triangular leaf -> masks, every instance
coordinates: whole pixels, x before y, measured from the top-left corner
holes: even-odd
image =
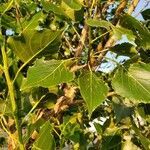
[[[8,43],[10,47],[15,53],[23,62],[27,62],[28,61],[44,50],[48,48],[51,44],[61,33],[61,31],[53,31],[46,29],[41,31],[31,30],[26,30],[26,32],[22,33],[22,35],[21,36],[17,36],[11,37],[8,39]],[[50,54],[51,53],[51,49],[49,49]],[[39,41],[38,45],[37,42],[37,41]]]
[[[33,66],[28,69],[27,76],[27,80],[25,84],[22,88],[23,89],[29,88],[32,87],[40,86],[44,87],[48,87],[56,85],[64,82],[68,82],[72,80],[73,80],[73,73],[69,72],[70,71],[66,68],[65,63],[66,61],[55,60],[45,61],[42,59],[40,59],[35,62],[34,66]]]
[[[140,102],[149,102],[150,100],[150,64],[138,63],[140,64],[135,64],[130,67],[128,71],[123,68],[121,68],[117,71],[113,80],[112,81],[113,87],[115,91],[115,92],[124,97],[126,97],[130,99],[142,101]]]
[[[107,86],[106,86],[102,80],[98,78],[95,74],[90,71],[89,72],[85,72],[80,76],[79,81],[80,91],[82,96],[86,102],[88,109],[90,115],[91,115],[93,110],[97,107],[105,100],[108,90]]]
[[[56,147],[54,139],[51,133],[52,128],[50,123],[49,122],[48,120],[42,127],[40,131],[38,139],[34,142],[33,147],[32,149],[35,150],[55,150],[55,146]]]

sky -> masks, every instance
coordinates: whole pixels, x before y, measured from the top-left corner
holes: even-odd
[[[106,61],[108,62],[103,63],[99,66],[97,67],[97,71],[101,71],[105,73],[109,73],[114,70],[115,67],[117,67],[117,63],[116,65],[115,61],[119,63],[123,63],[124,61],[129,59],[129,57],[125,56],[119,56],[116,58],[117,55],[116,54],[112,52],[108,52],[106,55],[107,58],[110,58],[110,60]],[[150,8],[150,0],[140,0],[135,10],[132,14],[132,16],[139,20],[139,21],[143,21],[144,20],[140,12],[146,9]],[[126,38],[124,38],[119,42],[125,42],[126,40]]]

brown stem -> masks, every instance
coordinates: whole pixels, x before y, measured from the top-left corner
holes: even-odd
[[[84,45],[86,40],[88,36],[87,37],[88,31],[88,26],[85,24],[82,30],[81,34],[81,38],[79,42],[78,46],[75,51],[75,57],[77,57],[81,56]]]
[[[101,53],[99,54],[98,58],[95,62],[97,63],[94,64],[93,62],[92,66],[94,67],[100,64],[102,61],[104,57],[109,49],[113,45],[115,41],[113,37],[108,37],[105,43],[106,43],[103,47],[102,42],[99,43],[97,47],[97,51],[98,51],[102,51]],[[125,8],[127,4],[127,0],[122,0],[120,4],[116,10],[115,14],[115,18],[114,16],[115,20],[113,22],[114,25],[118,24],[119,20],[119,16],[123,11]],[[128,14],[131,14],[134,10],[137,5],[139,0],[133,0],[132,3],[133,4],[129,7],[128,12]],[[103,48],[104,49],[108,49],[107,51],[103,51],[102,52]]]

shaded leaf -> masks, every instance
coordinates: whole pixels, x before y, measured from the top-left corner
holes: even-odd
[[[24,62],[26,62],[33,58],[38,54],[44,50],[49,48],[50,45],[51,47],[51,43],[61,34],[61,31],[53,31],[46,29],[41,31],[31,30],[27,31],[23,33],[22,34],[21,36],[17,36],[11,37],[8,39],[8,43],[10,47],[19,58]],[[52,47],[49,49],[49,53],[51,53]],[[37,41],[39,42],[37,45]]]
[[[118,54],[119,55],[131,56],[137,54],[138,53],[135,47],[136,46],[131,45],[133,44],[127,43],[120,43],[122,44],[118,44],[113,47],[110,48],[110,50]]]
[[[48,87],[56,85],[64,82],[68,82],[72,80],[73,80],[73,73],[69,72],[65,65],[65,61],[55,60],[46,61],[42,59],[38,59],[33,66],[28,69],[27,76],[27,80],[25,84],[22,88],[23,89],[29,88],[32,87],[40,86],[44,87]]]
[[[49,122],[48,120],[42,127],[40,131],[38,139],[34,142],[33,147],[32,149],[34,150],[38,149],[36,150],[55,150],[55,146],[56,147],[54,139],[51,133],[52,128],[50,123]]]
[[[130,99],[142,101],[140,102],[149,102],[150,100],[150,65],[148,64],[140,63],[132,65],[129,69],[129,71],[125,70],[126,69],[121,68],[117,71],[112,81],[112,84],[115,91],[116,92],[120,95],[124,97],[126,97]]]
[[[106,28],[107,30],[111,30],[109,29],[113,26],[110,22],[103,20],[91,19],[89,19],[85,22],[90,26],[95,27],[99,27]]]
[[[17,25],[16,23],[16,19],[12,17],[5,14],[1,17],[1,25],[7,29],[16,29]]]
[[[80,76],[79,81],[80,91],[82,96],[86,102],[88,109],[90,115],[91,115],[93,110],[97,107],[105,100],[108,90],[107,86],[106,86],[102,80],[98,78],[95,74],[90,71],[89,72],[85,72]]]
[[[111,150],[115,149],[116,150],[120,150],[121,148],[121,136],[116,134],[117,135],[103,136],[102,142],[102,146],[101,150]]]
[[[117,100],[116,96],[114,99],[113,97],[113,101],[116,101],[116,102],[113,102],[113,109],[115,113],[116,117],[116,121],[119,122],[123,119],[127,117],[131,117],[131,116],[133,113],[133,108],[131,107],[127,107],[126,105],[119,102],[118,103]]]
[[[145,20],[149,20],[150,18],[150,9],[147,9],[141,12],[141,13],[143,17]]]
[[[140,128],[139,130],[133,122],[132,127],[132,128],[135,132],[139,138],[139,139],[141,142],[141,143],[143,146],[145,150],[149,150],[150,148],[150,140],[141,134]]]

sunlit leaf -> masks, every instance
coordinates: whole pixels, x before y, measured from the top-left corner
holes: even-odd
[[[79,81],[80,90],[81,94],[83,97],[87,105],[90,116],[91,115],[94,109],[97,107],[105,100],[108,90],[107,86],[106,86],[102,80],[98,78],[95,74],[90,71],[89,72],[85,72],[80,76]]]
[[[1,15],[5,14],[5,12],[12,8],[14,1],[15,0],[11,0],[7,3],[2,3],[4,4],[0,5],[0,11]]]
[[[150,100],[150,66],[149,64],[139,63],[140,64],[135,64],[130,67],[128,71],[123,68],[120,68],[116,73],[112,81],[112,84],[115,91],[116,92],[120,95],[126,97],[130,99],[137,100],[143,102],[149,102]]]
[[[45,15],[40,11],[41,12],[38,12],[30,18],[29,19],[25,19],[22,23],[23,24],[21,24],[23,29],[22,32],[26,32],[26,29],[28,32],[32,32],[28,30],[35,30],[39,25],[40,20],[41,22],[45,19]]]
[[[63,0],[69,7],[75,10],[79,10],[83,7],[82,6],[78,1],[79,0]]]
[[[27,81],[22,89],[24,89],[37,86],[48,87],[56,85],[64,82],[68,82],[72,80],[73,80],[73,73],[69,72],[65,65],[65,61],[55,60],[46,61],[42,59],[38,59],[33,66],[28,69],[27,76]]]
[[[128,42],[134,45],[135,37],[135,36],[131,30],[118,26],[117,27],[113,27],[113,35],[116,40],[121,40],[121,39],[125,41],[126,40],[122,38],[126,38],[127,41],[125,42]]]
[[[141,47],[145,49],[149,49],[150,47],[150,31],[140,22],[133,17],[128,15],[124,15],[122,18],[121,22],[120,22],[122,26],[129,29],[133,31],[133,32],[136,36],[136,44]]]
[[[50,2],[49,2],[42,0],[42,4],[45,11],[49,12],[50,11],[54,12],[55,14],[67,16],[64,11],[60,6],[57,6],[57,5]]]
[[[99,27],[106,28],[107,30],[111,30],[109,29],[113,26],[110,22],[103,20],[91,19],[89,19],[85,22],[90,26],[95,27]]]

